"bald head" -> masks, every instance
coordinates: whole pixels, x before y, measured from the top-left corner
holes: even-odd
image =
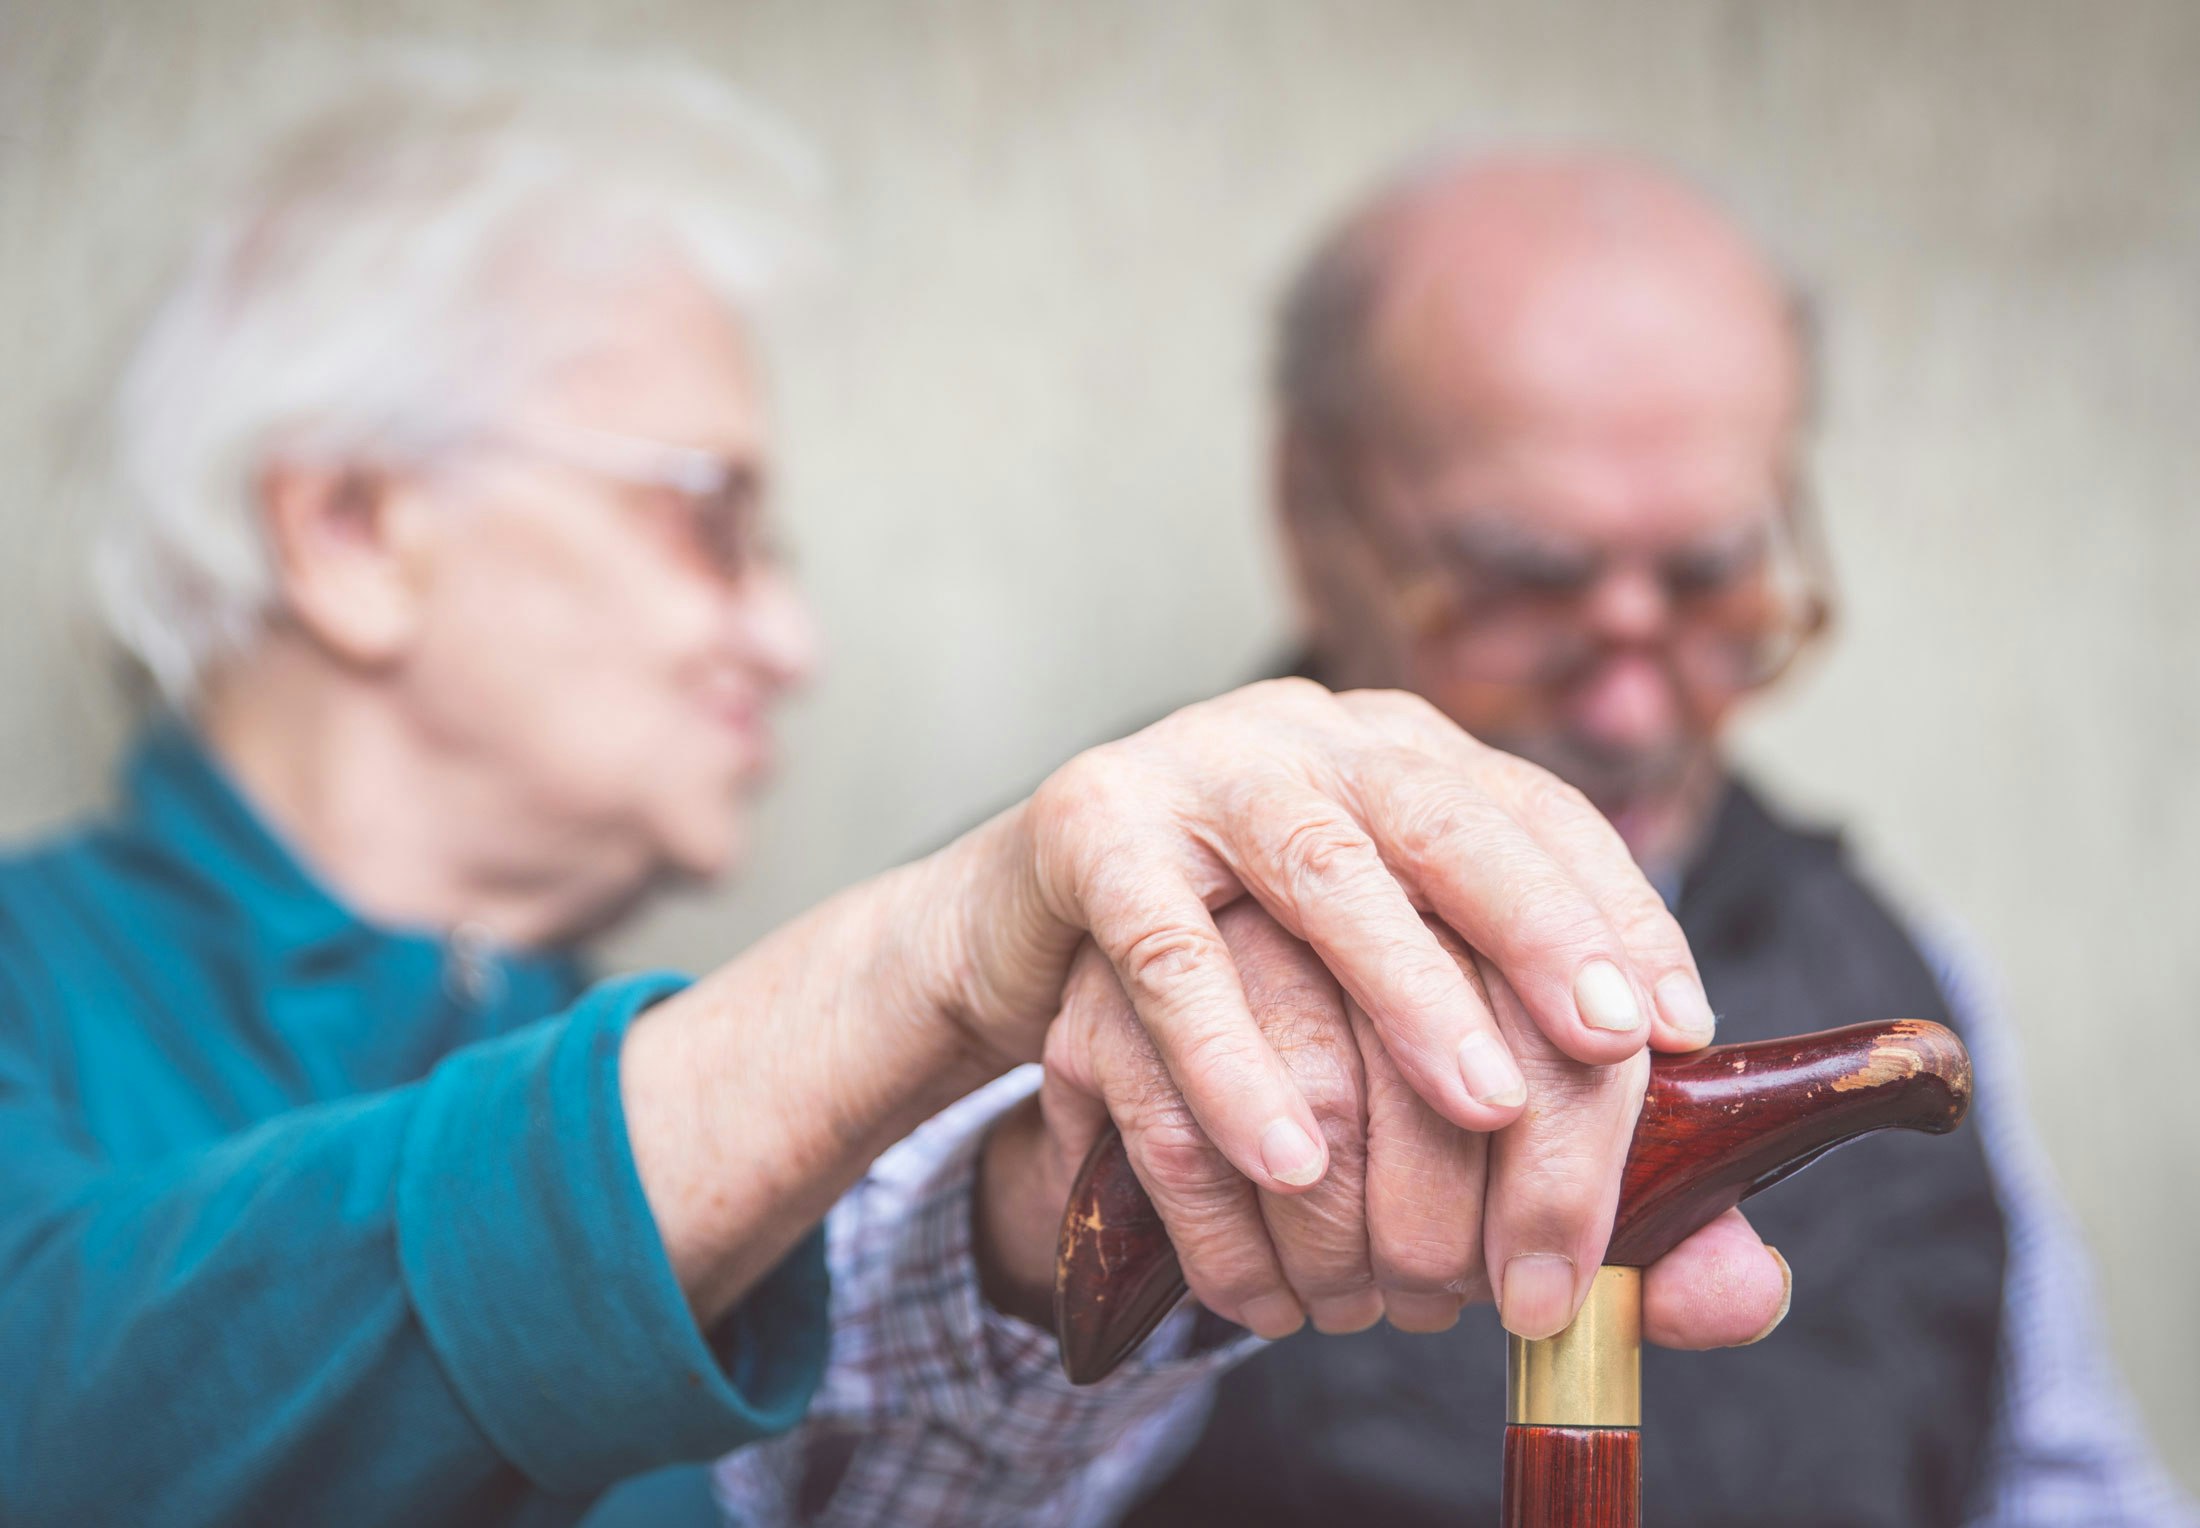
[[[1487,399],[1494,382],[1554,390],[1573,400],[1652,374],[1678,382],[1691,371],[1711,386],[1746,370],[1754,382],[1777,376],[1799,414],[1807,385],[1808,337],[1798,292],[1724,212],[1689,185],[1654,165],[1610,154],[1516,154],[1449,160],[1396,178],[1351,212],[1308,261],[1283,303],[1275,382],[1284,417],[1303,427],[1411,439],[1452,427],[1441,400],[1468,406]]]
[[[1644,851],[1671,848],[1717,778],[1720,729],[1755,679],[1760,625],[1788,619],[1772,586],[1807,406],[1807,354],[1798,302],[1772,263],[1721,210],[1668,172],[1616,155],[1518,155],[1450,162],[1397,179],[1351,214],[1313,256],[1284,306],[1277,376],[1281,430],[1278,496],[1315,660],[1332,684],[1407,688],[1428,696],[1474,734],[1538,760],[1585,789]]]

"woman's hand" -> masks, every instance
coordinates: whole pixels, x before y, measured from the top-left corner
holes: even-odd
[[[1320,1181],[1330,1162],[1316,1114],[1287,1057],[1263,1035],[1212,910],[1247,896],[1313,953],[1366,1020],[1399,1079],[1443,1121],[1484,1133],[1512,1122],[1528,1098],[1528,1077],[1488,993],[1461,969],[1422,915],[1425,910],[1469,942],[1517,999],[1529,1033],[1559,1057],[1601,1066],[1624,1062],[1650,1042],[1681,1050],[1709,1042],[1712,1017],[1684,937],[1609,825],[1573,790],[1539,768],[1475,742],[1423,701],[1393,692],[1334,695],[1305,680],[1264,683],[1188,708],[1132,737],[1076,757],[1024,803],[942,854],[941,867],[958,866],[963,925],[953,1007],[973,1037],[1007,1061],[1036,1058],[1079,946],[1088,937],[1108,963],[1196,1127],[1251,1184],[1278,1193]]]
[[[1710,1039],[1711,1016],[1683,937],[1610,828],[1578,794],[1538,768],[1475,743],[1423,702],[1396,694],[1333,695],[1310,682],[1281,680],[1191,707],[1129,739],[1080,755],[1025,802],[924,861],[854,887],[790,923],[633,1026],[622,1048],[621,1089],[636,1166],[673,1266],[701,1321],[711,1322],[775,1263],[875,1155],[932,1112],[1017,1060],[1037,1059],[1087,936],[1122,992],[1185,1119],[1257,1190],[1284,1196],[1320,1183],[1332,1159],[1305,1067],[1265,1038],[1212,910],[1248,897],[1319,960],[1393,1066],[1398,1089],[1447,1124],[1482,1133],[1513,1122],[1536,1088],[1532,1044],[1591,1067],[1624,1063],[1649,1043],[1689,1049]],[[1578,1192],[1544,1201],[1550,1228],[1533,1251],[1588,1247],[1596,1209]],[[1509,1035],[1496,983],[1470,980],[1423,917],[1424,910],[1468,941],[1520,1002]],[[1594,1267],[1577,1264],[1571,1300],[1550,1264],[1524,1264],[1544,1296],[1506,1296],[1509,1310],[1572,1308]]]

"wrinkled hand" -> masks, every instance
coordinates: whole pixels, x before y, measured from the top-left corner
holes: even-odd
[[[949,851],[968,872],[955,1009],[978,1045],[1001,1059],[1034,1060],[1061,1001],[1072,958],[1088,936],[1114,974],[1197,1133],[1257,1188],[1274,1193],[1314,1185],[1330,1167],[1325,1132],[1298,1062],[1265,1037],[1211,911],[1246,897],[1313,952],[1384,1059],[1380,1087],[1401,1086],[1445,1122],[1483,1132],[1512,1123],[1529,1094],[1517,1047],[1551,1059],[1611,1066],[1653,1044],[1687,1050],[1711,1039],[1712,1017],[1684,937],[1611,828],[1578,793],[1541,769],[1474,741],[1422,700],[1396,693],[1333,694],[1307,681],[1276,681],[1232,693],[1070,761],[1028,801]],[[1423,918],[1424,909],[1480,951],[1490,982],[1473,980]],[[1566,1246],[1584,1245],[1589,1213],[1559,1213]],[[1514,1010],[1508,1022],[1492,998],[1501,988]],[[1576,1300],[1594,1267],[1576,1266]]]
[[[1375,1026],[1311,950],[1246,901],[1216,919],[1265,1037],[1312,1108],[1326,1138],[1330,1170],[1311,1190],[1287,1194],[1255,1186],[1208,1141],[1106,962],[1093,952],[1080,959],[1046,1047],[1047,1075],[1039,1106],[1003,1123],[988,1146],[990,1237],[1018,1266],[1027,1316],[1042,1310],[1031,1286],[1051,1276],[1052,1240],[1072,1177],[1111,1115],[1177,1249],[1190,1288],[1211,1309],[1265,1336],[1283,1336],[1308,1318],[1323,1332],[1354,1332],[1386,1317],[1404,1331],[1442,1330],[1471,1302],[1498,1296],[1505,1325],[1526,1336],[1545,1336],[1565,1325],[1603,1252],[1648,1068],[1645,1054],[1610,1067],[1575,1062],[1540,1033],[1507,983],[1437,923],[1429,931],[1488,1008],[1525,1069],[1530,1108],[1495,1135],[1463,1130],[1437,1114],[1406,1081]],[[1776,1323],[1786,1304],[1786,1269],[1733,1211],[1686,1241],[1647,1272],[1645,1334],[1668,1347],[1710,1347],[1752,1341]],[[995,1300],[1015,1299],[1008,1267],[996,1262]]]

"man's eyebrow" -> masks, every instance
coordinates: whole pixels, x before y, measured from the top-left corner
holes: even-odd
[[[1779,511],[1773,510],[1761,516],[1710,529],[1681,541],[1670,549],[1672,555],[1683,557],[1695,555],[1718,555],[1749,549],[1766,542],[1772,538]]]
[[[1599,550],[1583,538],[1554,534],[1535,524],[1532,517],[1490,507],[1477,510],[1458,510],[1439,517],[1433,528],[1433,539],[1445,549],[1473,556],[1527,556],[1557,560],[1591,559]]]

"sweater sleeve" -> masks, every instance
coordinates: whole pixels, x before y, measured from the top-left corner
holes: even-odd
[[[529,1522],[574,1518],[606,1486],[658,1465],[701,1459],[789,1428],[802,1414],[825,1362],[827,1290],[821,1236],[810,1237],[711,1334],[697,1330],[658,1239],[633,1162],[617,1083],[621,1038],[635,1015],[678,985],[659,975],[601,985],[563,1015],[455,1053],[418,1085],[286,1113],[220,1143],[126,1170],[105,1165],[48,1083],[32,1013],[0,984],[0,1396],[0,1496],[10,1523]]]
[[[995,1119],[1038,1086],[1038,1066],[1012,1073],[952,1106],[882,1157],[828,1217],[834,1339],[826,1379],[800,1430],[729,1458],[716,1471],[720,1505],[740,1528],[852,1528],[889,1523],[904,1528],[1080,1528],[1112,1522],[1196,1440],[1220,1373],[1264,1346],[1259,1339],[1219,1322],[1199,1331],[1189,1309],[1173,1313],[1135,1355],[1104,1382],[1079,1388],[1066,1381],[1053,1334],[992,1309],[981,1296],[973,1229],[973,1198],[982,1143]]]

